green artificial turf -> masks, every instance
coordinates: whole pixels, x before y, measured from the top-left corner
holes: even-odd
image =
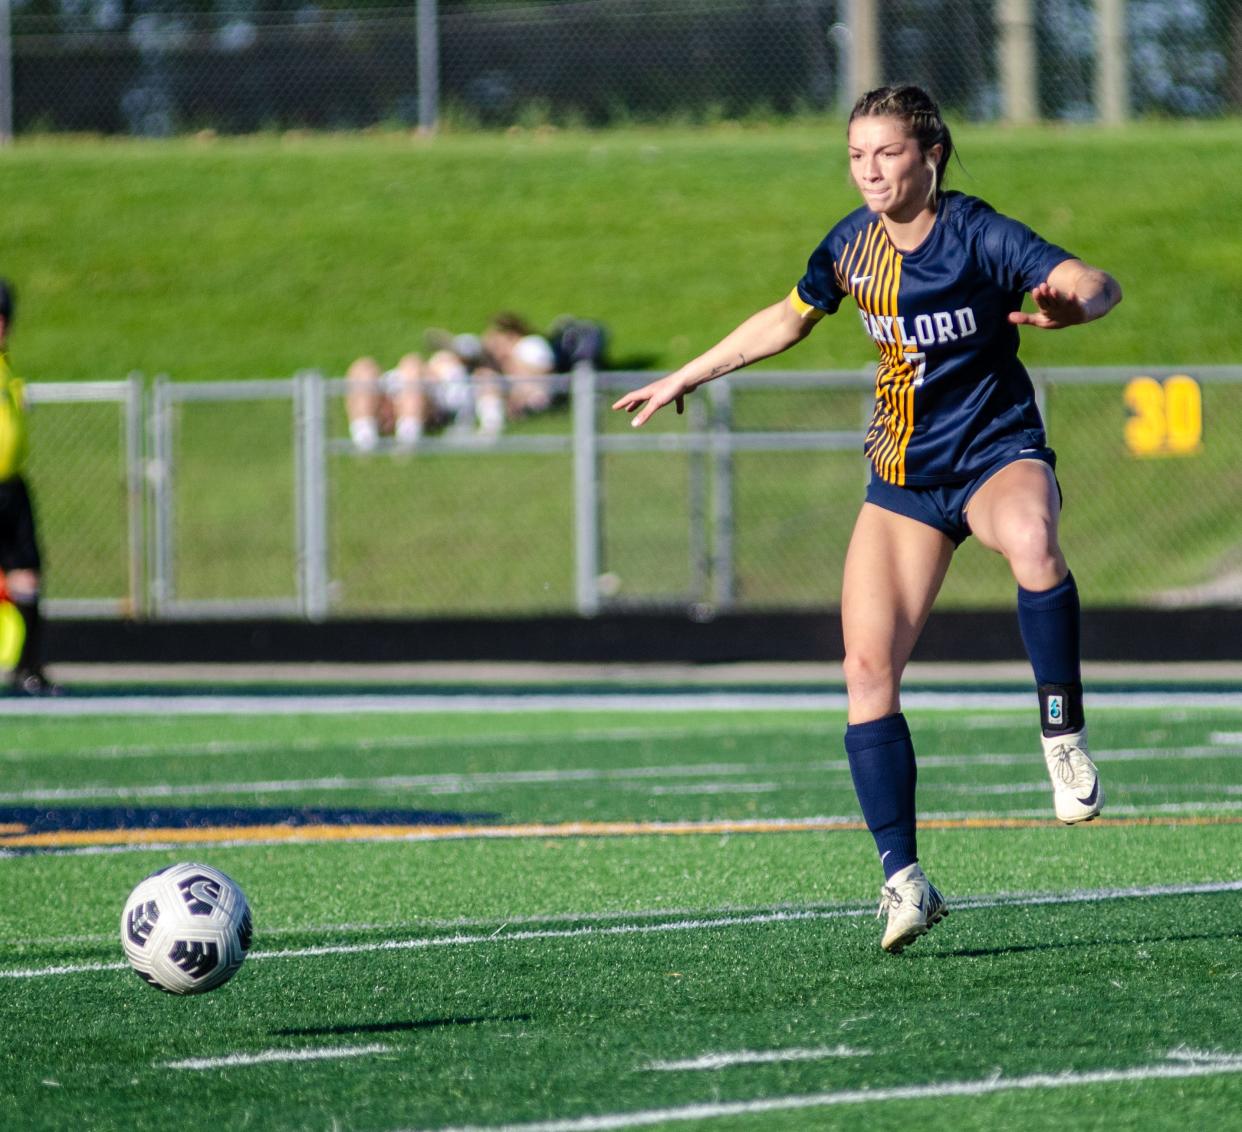
[[[21,1128],[222,1127],[391,1129],[507,1125],[613,1114],[661,1111],[676,1128],[904,1128],[915,1114],[934,1127],[1227,1127],[1242,1098],[1236,978],[1242,956],[1241,826],[1196,822],[1234,816],[1242,775],[1236,710],[1096,709],[1093,746],[1108,793],[1107,822],[1069,829],[1057,825],[1027,712],[909,712],[920,755],[920,811],[950,823],[921,833],[921,858],[954,912],[899,959],[882,954],[873,913],[879,877],[868,835],[856,831],[600,836],[537,834],[505,839],[203,844],[0,856],[0,1124]],[[47,812],[108,807],[435,811],[485,825],[856,817],[835,713],[684,711],[424,715],[10,718],[0,741],[4,824],[20,805]],[[160,996],[122,967],[116,927],[125,894],[145,874],[176,859],[203,859],[243,885],[255,912],[255,947],[232,983],[198,999]],[[674,1070],[652,1065],[741,1052],[813,1051],[799,1059]],[[170,1061],[312,1051],[323,1059],[182,1069]],[[1022,828],[977,828],[960,820],[971,813],[1026,821]],[[1197,1058],[1216,1059],[1203,1077],[1158,1077]],[[1031,1075],[1049,1076],[1042,1088],[997,1089]],[[935,1095],[964,1083],[981,1095]]]

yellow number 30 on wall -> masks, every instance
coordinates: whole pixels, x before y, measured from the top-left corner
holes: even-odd
[[[1146,376],[1136,377],[1127,383],[1124,393],[1125,403],[1131,414],[1125,425],[1125,442],[1129,451],[1136,456],[1182,455],[1199,451],[1202,440],[1202,402],[1200,385],[1191,376],[1175,374],[1162,382]]]

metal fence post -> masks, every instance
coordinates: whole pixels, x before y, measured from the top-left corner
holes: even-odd
[[[881,48],[877,0],[844,0],[845,19],[849,36],[849,49],[846,56],[848,71],[846,109],[863,93],[877,86],[881,79],[882,70],[880,60]]]
[[[161,616],[173,595],[173,547],[172,432],[173,422],[172,403],[168,395],[168,378],[160,374],[154,379],[149,424],[149,458],[146,465],[146,475],[151,501],[151,541],[149,545],[149,609],[154,616]]]
[[[298,507],[298,544],[299,584],[302,610],[307,619],[317,622],[325,619],[329,611],[326,515],[325,389],[323,375],[312,371],[299,374],[295,380],[298,427],[295,441],[297,456],[296,486]]]
[[[1034,17],[1030,0],[998,0],[996,19],[1000,32],[999,60],[1003,86],[1004,117],[1010,124],[1030,124],[1039,118],[1036,77],[1036,47]]]
[[[438,0],[418,0],[417,13],[418,110],[420,133],[433,134],[438,129],[439,111],[439,47]]]
[[[691,601],[710,602],[711,570],[711,559],[709,551],[709,509],[710,455],[704,446],[696,443],[688,453],[689,493],[689,550],[691,582]],[[710,424],[708,408],[703,398],[690,398],[688,406],[690,435],[699,441],[709,434]]]
[[[731,609],[735,596],[734,546],[734,466],[731,442],[732,426],[732,387],[726,376],[710,385],[709,390],[711,413],[710,424],[713,522],[712,527],[712,600],[718,609]]]
[[[1129,117],[1129,92],[1126,27],[1126,6],[1123,0],[1096,0],[1096,34],[1097,52],[1096,75],[1096,109],[1098,121],[1114,125],[1125,123]]]
[[[144,433],[145,415],[143,374],[135,372],[130,374],[127,379],[128,389],[125,408],[128,561],[129,590],[128,599],[130,616],[140,616],[148,611],[147,596],[144,591],[145,513],[145,454]]]
[[[594,616],[600,611],[598,584],[601,551],[600,541],[598,441],[595,406],[595,373],[589,363],[580,362],[574,368],[571,379],[575,534],[575,587],[577,611],[581,616]]]

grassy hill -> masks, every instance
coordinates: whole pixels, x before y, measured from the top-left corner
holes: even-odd
[[[20,282],[24,300],[18,347],[22,370],[37,378],[119,377],[134,369],[186,379],[284,375],[310,365],[337,372],[362,351],[389,357],[418,344],[425,325],[476,328],[497,307],[516,307],[541,323],[566,310],[602,317],[612,326],[618,353],[670,367],[717,338],[752,309],[788,291],[828,225],[856,203],[846,175],[841,126],[836,122],[761,128],[413,137],[402,134],[183,139],[174,141],[24,140],[0,156],[0,188],[7,207],[1,271]],[[1242,125],[1175,123],[1111,130],[961,128],[951,184],[985,198],[1122,279],[1128,300],[1114,318],[1082,335],[1032,336],[1025,353],[1032,364],[1224,362],[1242,358],[1242,232],[1227,220],[1241,196]],[[852,324],[822,331],[790,358],[799,367],[863,364],[873,348]]]
[[[17,281],[22,299],[13,347],[17,370],[35,380],[118,378],[134,370],[186,380],[285,376],[307,367],[337,375],[362,352],[390,361],[420,344],[424,327],[478,328],[494,309],[515,308],[542,324],[566,310],[606,320],[620,365],[671,368],[792,287],[822,233],[857,200],[847,180],[841,124],[805,122],[780,126],[452,135],[426,139],[400,134],[197,137],[165,142],[26,138],[0,156],[7,225],[0,272]],[[1122,279],[1126,302],[1105,322],[1065,334],[1027,333],[1027,365],[1132,365],[1137,372],[1242,362],[1242,233],[1228,221],[1242,194],[1242,123],[1216,122],[1098,128],[960,128],[950,185],[978,195]],[[339,609],[400,611],[523,610],[572,606],[569,462],[555,457],[396,461],[336,461],[331,478],[333,570]],[[1233,566],[1242,536],[1234,511],[1238,397],[1208,390],[1206,458],[1134,464],[1119,442],[1126,415],[1118,393],[1074,393],[1054,402],[1050,422],[1069,502],[1065,529],[1089,601],[1143,601],[1164,587],[1197,583]],[[181,589],[185,596],[274,595],[289,592],[288,446],[228,424],[227,413],[186,431],[187,457],[209,458],[227,436],[245,445],[226,459],[236,483],[207,463],[184,471],[191,504],[179,514]],[[831,603],[864,466],[852,457],[749,457],[738,461],[737,569],[742,600],[763,605]],[[690,491],[685,460],[660,455],[611,459],[604,549],[626,595],[683,592],[689,558],[684,515]],[[56,551],[83,518],[52,454],[36,447],[35,467],[53,561],[52,592],[75,593],[78,554]],[[802,369],[867,366],[875,351],[852,317],[832,320],[775,365]],[[971,547],[944,595],[955,604],[1007,602],[1012,588],[1002,565]],[[751,401],[752,420],[811,424],[816,414],[799,400]],[[563,432],[564,417],[536,426]]]

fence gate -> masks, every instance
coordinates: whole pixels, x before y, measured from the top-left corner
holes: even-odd
[[[31,383],[25,388],[30,409],[31,454],[28,468],[45,559],[46,611],[50,617],[127,617],[144,612],[142,435],[143,383],[137,375],[121,381]]]
[[[316,564],[322,562],[321,489],[322,451],[315,451],[317,383],[300,377],[277,380],[180,383],[158,378],[153,385],[148,475],[151,487],[152,533],[149,550],[151,614],[158,617],[235,617],[290,614],[318,617],[324,613],[323,583]]]

